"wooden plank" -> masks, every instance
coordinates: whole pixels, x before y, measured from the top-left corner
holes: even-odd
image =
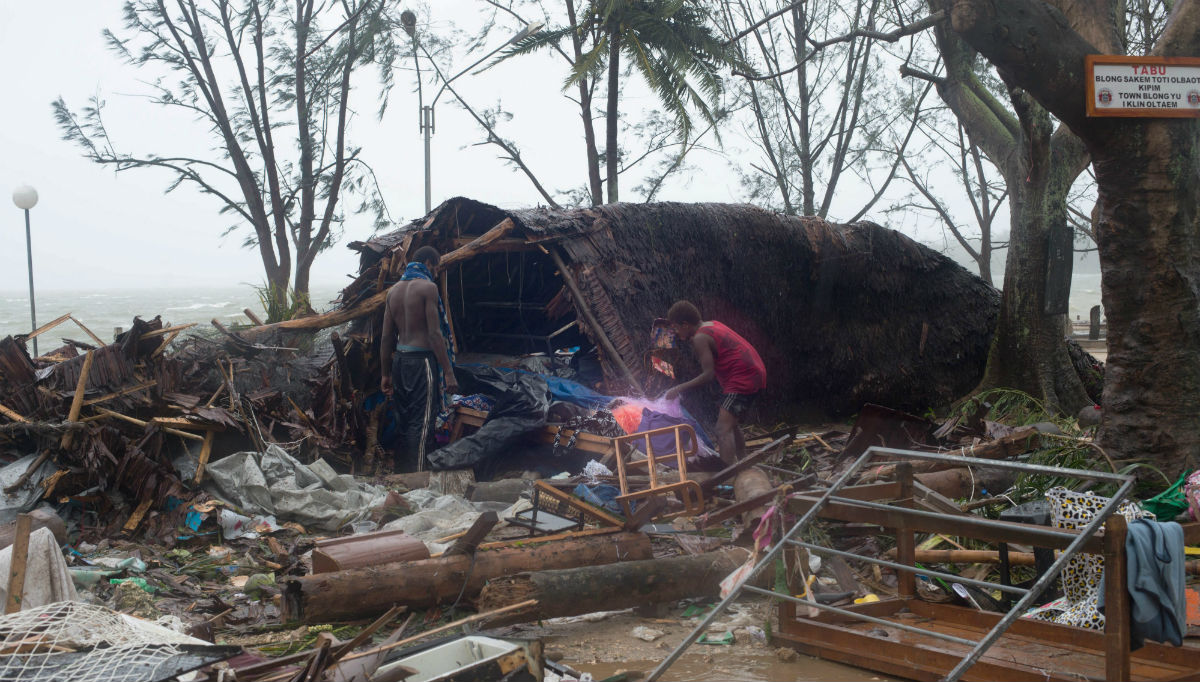
[[[450,304],[448,280],[448,270],[442,270],[439,275],[439,288],[443,306],[447,312],[446,321],[449,328],[450,336],[449,343],[455,354],[461,352],[458,344],[456,331],[454,325]]]
[[[28,554],[29,541],[33,519],[29,514],[21,514],[17,516],[16,532],[13,543],[4,614],[10,614],[21,610]]]
[[[1105,678],[1112,682],[1128,682],[1130,678],[1130,649],[1131,639],[1130,606],[1127,585],[1127,571],[1125,545],[1127,527],[1125,518],[1119,514],[1115,514],[1106,519],[1104,540],[1105,628]]]
[[[211,455],[212,446],[215,433],[213,429],[208,429],[205,434],[194,479],[194,483],[200,483],[203,477],[204,470]]]
[[[72,422],[78,421],[87,384],[87,379],[94,360],[94,352],[87,352],[78,379],[75,393],[70,406],[67,421]],[[73,438],[73,432],[69,431],[63,435],[59,445],[64,449],[68,449],[71,445]]]
[[[464,534],[455,540],[454,544],[444,552],[443,556],[452,556],[461,554],[468,555],[474,554],[482,541],[491,530],[496,526],[499,521],[497,514],[493,511],[482,513]]]
[[[3,415],[13,421],[21,423],[29,423],[30,420],[13,410],[0,403],[0,415]]]
[[[152,499],[148,497],[141,502],[130,516],[122,529],[126,532],[133,532],[140,524],[152,503]]]
[[[148,422],[132,417],[115,412],[106,408],[98,407],[95,410],[106,416],[124,421],[144,428],[150,425]],[[203,441],[204,436],[192,433],[182,431],[172,428],[162,428],[163,432],[193,440]]]
[[[448,631],[467,624],[489,620],[510,612],[533,607],[537,605],[537,600],[532,599],[492,611],[473,615],[393,643],[345,657],[344,660],[351,660],[365,656],[374,655],[392,649],[407,645],[426,637]]]
[[[561,540],[596,535],[613,534],[623,530],[620,526],[615,527],[587,529],[579,531],[569,531],[551,535],[529,538],[528,537],[484,543],[480,545],[478,549],[493,549],[517,545],[526,546]]]
[[[735,463],[721,470],[705,481],[701,483],[702,490],[707,494],[722,482],[734,476],[747,468],[756,464],[766,458],[773,449],[791,439],[791,434],[780,437],[768,443],[758,450]]]
[[[98,397],[84,400],[83,406],[87,406],[104,402],[126,395],[148,389],[157,385],[157,380],[150,380],[133,386],[127,387],[117,391]]]
[[[67,313],[50,322],[43,325],[29,334],[24,336],[23,339],[27,341],[33,339],[50,330],[58,326],[67,320],[71,318],[71,313]]]
[[[69,318],[100,347],[103,347],[109,345],[101,339],[89,329],[89,328],[76,318],[72,316]]]

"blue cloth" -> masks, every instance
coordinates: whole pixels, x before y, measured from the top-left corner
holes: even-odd
[[[1161,523],[1146,519],[1136,519],[1129,524],[1126,540],[1127,568],[1132,620],[1131,641],[1133,649],[1140,648],[1145,639],[1181,646],[1183,635],[1186,631],[1185,560],[1183,528],[1176,522]]]

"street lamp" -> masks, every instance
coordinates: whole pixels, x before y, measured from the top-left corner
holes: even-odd
[[[525,25],[522,29],[502,44],[450,78],[444,76],[431,56],[420,42],[417,35],[415,14],[407,10],[401,14],[401,23],[404,30],[412,39],[415,48],[419,48],[427,57],[436,73],[442,79],[443,83],[428,106],[424,104],[418,57],[414,48],[414,61],[417,73],[419,108],[420,113],[419,126],[424,138],[425,182],[425,210],[427,215],[431,210],[431,182],[430,139],[434,129],[434,108],[443,91],[455,80],[485,61],[509,45],[537,32],[543,27],[544,23],[538,22]]]
[[[30,185],[21,185],[14,190],[12,196],[14,204],[25,212],[28,272],[32,330],[37,330],[32,261],[30,222],[30,216],[29,211],[37,204],[38,198],[37,191]],[[33,340],[34,357],[38,357],[37,339],[36,336]]]

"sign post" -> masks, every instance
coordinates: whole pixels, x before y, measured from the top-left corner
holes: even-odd
[[[1113,55],[1088,55],[1085,59],[1087,86],[1087,115],[1091,117],[1200,117],[1200,58],[1184,57],[1144,57]]]

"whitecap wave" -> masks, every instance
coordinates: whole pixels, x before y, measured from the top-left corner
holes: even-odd
[[[228,301],[217,303],[196,303],[186,306],[166,307],[165,311],[171,311],[196,310],[210,308],[224,308],[235,304],[229,301]]]

